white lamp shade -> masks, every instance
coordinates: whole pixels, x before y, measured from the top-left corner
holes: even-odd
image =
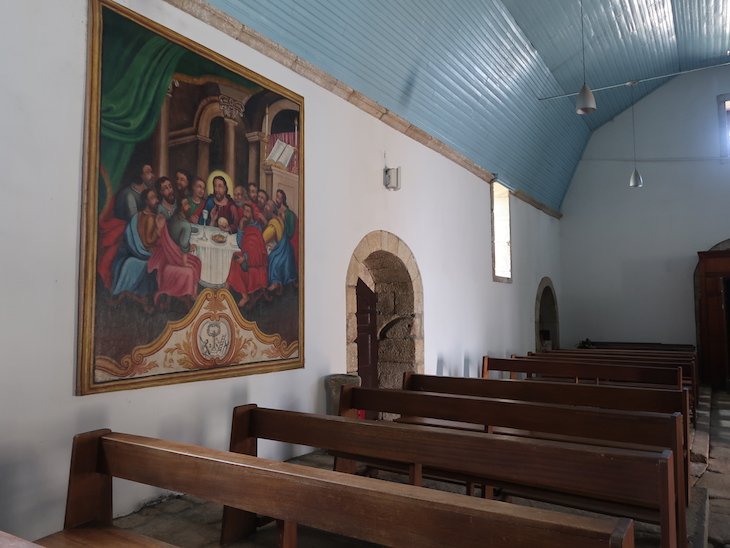
[[[642,177],[636,168],[635,168],[630,178],[629,185],[632,188],[639,188],[643,187],[643,181]]]
[[[576,99],[576,113],[581,115],[593,113],[596,109],[596,103],[592,92],[585,83],[584,83],[579,92]]]

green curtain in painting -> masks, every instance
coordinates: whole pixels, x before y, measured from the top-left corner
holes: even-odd
[[[102,91],[100,117],[100,164],[114,193],[121,185],[124,172],[137,143],[150,137],[157,124],[161,107],[172,77],[181,58],[186,52],[184,48],[161,37],[109,10],[103,9]],[[99,204],[100,208],[109,200],[103,183],[100,187]]]
[[[248,79],[167,39],[107,8],[102,9],[103,24],[100,129],[100,167],[106,174],[106,183],[99,184],[99,209],[101,210],[110,198],[106,188],[113,193],[126,183],[122,178],[137,144],[149,138],[157,125],[161,108],[173,75],[178,72],[197,78],[208,77],[214,80],[225,80],[243,88],[254,89],[261,87]]]

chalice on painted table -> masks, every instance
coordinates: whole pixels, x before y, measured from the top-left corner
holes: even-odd
[[[205,227],[207,224],[207,220],[209,215],[209,211],[207,209],[203,209],[201,213],[203,218],[203,226],[204,226],[203,230],[203,234],[201,240],[208,240],[206,233]]]

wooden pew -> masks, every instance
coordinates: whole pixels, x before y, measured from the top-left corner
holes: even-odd
[[[657,367],[645,368],[629,366],[594,364],[579,364],[556,361],[546,361],[524,358],[495,358],[484,355],[482,367],[482,377],[487,378],[490,371],[502,371],[509,372],[512,378],[516,378],[516,374],[539,375],[552,379],[565,378],[573,382],[588,381],[598,384],[621,383],[625,385],[631,385],[647,387],[682,389],[682,373],[680,367]]]
[[[639,353],[610,350],[606,351],[589,349],[585,350],[560,350],[535,353],[531,352],[525,357],[513,355],[513,358],[524,358],[536,360],[566,363],[587,363],[605,365],[613,365],[637,367],[652,367],[656,368],[669,367],[682,367],[682,386],[690,391],[690,416],[693,422],[696,423],[696,403],[699,398],[699,378],[696,360],[693,355],[678,356],[673,352],[643,352]]]
[[[563,356],[567,358],[595,358],[618,364],[632,364],[650,366],[682,366],[684,382],[691,390],[694,398],[699,398],[699,378],[696,352],[692,351],[644,350],[630,350],[614,348],[612,349],[565,349],[553,350],[528,354],[544,357]]]
[[[687,390],[671,389],[659,389],[583,384],[571,384],[540,381],[476,378],[447,377],[417,374],[408,371],[404,376],[403,389],[430,392],[434,392],[547,403],[584,406],[631,411],[644,411],[664,413],[682,413],[684,439],[682,455],[677,455],[683,462],[685,480],[689,479],[689,399]],[[685,481],[685,499],[689,498],[689,482]]]
[[[389,546],[410,546],[443,547],[457,540],[461,546],[551,546],[633,546],[633,521],[567,517],[561,513],[516,508],[508,504],[347,475],[175,442],[100,430],[75,436],[64,531],[38,541],[43,546],[134,546],[112,526],[111,479],[117,477],[185,493],[250,512],[259,512],[284,522],[281,546],[296,547],[296,523]],[[161,546],[158,541],[138,536],[139,546]],[[98,534],[108,535],[101,544]]]
[[[234,408],[230,450],[255,455],[257,439],[266,439],[327,449],[347,458],[377,464],[399,463],[409,468],[412,482],[419,485],[421,474],[451,472],[476,478],[540,500],[551,500],[560,504],[617,515],[632,516],[661,524],[664,546],[676,545],[676,511],[672,452],[668,450],[651,452],[618,449],[480,433],[462,432],[378,421],[370,421],[259,408],[253,404]],[[227,508],[224,513],[223,538],[227,538],[227,531],[243,521],[238,510]]]
[[[681,367],[641,367],[625,365],[610,365],[602,363],[571,362],[563,360],[544,360],[529,358],[495,358],[483,356],[482,377],[487,379],[490,371],[508,371],[513,379],[521,373],[526,374],[530,379],[537,380],[533,375],[540,375],[552,380],[563,378],[575,383],[588,381],[597,384],[604,384],[678,390],[683,388]],[[688,428],[685,423],[682,444],[682,452],[675,452],[677,463],[682,463],[682,467],[688,469],[689,445]],[[685,485],[685,501],[688,501],[689,487]],[[689,476],[683,473],[686,482]],[[681,458],[686,452],[687,459]],[[678,481],[676,485],[684,485]]]
[[[432,426],[461,427],[465,424],[478,425],[483,430],[489,429],[496,433],[596,445],[649,450],[668,448],[677,456],[682,455],[684,439],[681,413],[659,413],[615,410],[480,397],[399,390],[357,388],[343,387],[340,403],[340,415],[356,416],[357,410],[399,414],[411,423]],[[678,538],[686,540],[686,500],[684,488],[676,488]],[[675,460],[674,473],[676,486],[685,486],[684,467],[680,460]],[[441,419],[440,424],[432,419]]]
[[[695,351],[671,351],[611,349],[599,349],[591,348],[589,349],[560,349],[543,351],[531,354],[542,355],[558,355],[569,356],[573,355],[584,356],[599,356],[607,358],[613,358],[617,360],[626,359],[641,361],[677,364],[682,366],[686,375],[690,376],[691,370],[698,359]]]
[[[634,350],[652,350],[695,352],[696,348],[695,345],[689,344],[656,343],[636,342],[594,341],[590,340],[590,348],[605,349]]]

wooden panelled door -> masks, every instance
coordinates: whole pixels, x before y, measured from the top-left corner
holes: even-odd
[[[729,366],[730,323],[727,318],[730,311],[730,251],[710,251],[699,253],[699,285],[700,289],[698,326],[699,340],[698,349],[702,382],[711,383],[714,388],[728,388]]]
[[[357,353],[358,373],[361,378],[362,386],[368,388],[378,388],[378,352],[377,329],[377,296],[362,280],[358,279],[356,290],[357,309],[356,313],[357,323]]]

